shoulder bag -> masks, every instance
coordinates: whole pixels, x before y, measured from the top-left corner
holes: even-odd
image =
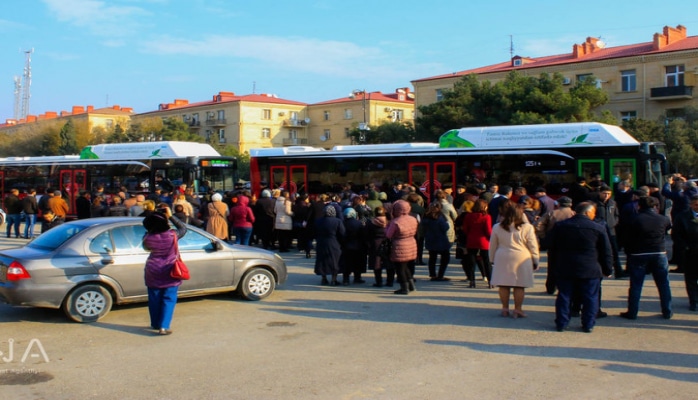
[[[190,274],[188,269],[186,265],[181,258],[178,247],[178,242],[177,237],[178,236],[174,235],[174,248],[177,256],[175,262],[171,271],[170,276],[175,279],[184,280],[190,280]]]

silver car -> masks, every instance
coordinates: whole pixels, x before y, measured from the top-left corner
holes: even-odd
[[[55,308],[61,308],[70,319],[79,322],[93,322],[105,316],[113,305],[147,301],[147,289],[144,283],[144,266],[149,253],[141,246],[145,232],[141,218],[125,217],[109,217],[78,220],[56,226],[22,247],[0,251],[0,301],[15,305]],[[188,232],[179,241],[180,252],[191,273],[191,279],[183,282],[179,290],[179,297],[190,297],[236,290],[244,299],[259,300],[268,296],[287,279],[287,269],[284,261],[278,254],[247,246],[231,245],[195,227],[187,226]]]

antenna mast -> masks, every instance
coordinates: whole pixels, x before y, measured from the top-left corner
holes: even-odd
[[[25,51],[25,64],[21,82],[19,77],[15,77],[15,119],[25,119],[29,112],[29,102],[31,95],[30,89],[31,87],[31,54],[33,53],[33,49]],[[20,103],[20,98],[21,100],[21,106]]]
[[[510,37],[510,59],[512,59],[514,55],[514,48],[513,39],[513,35],[509,35]]]

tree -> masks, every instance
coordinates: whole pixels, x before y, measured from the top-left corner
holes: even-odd
[[[557,73],[552,76],[544,73],[537,78],[522,75],[514,70],[503,80],[493,84],[489,81],[479,81],[476,75],[472,74],[464,77],[454,84],[453,89],[444,91],[442,101],[417,108],[422,115],[416,119],[416,138],[420,140],[435,141],[445,132],[454,128],[480,126],[535,124],[590,121],[601,119],[608,122],[610,114],[596,115],[593,110],[609,101],[607,94],[596,86],[595,77],[590,77],[578,83],[568,91],[563,86],[563,76]]]
[[[72,119],[68,119],[68,121],[64,124],[59,133],[59,137],[58,154],[63,155],[78,154],[79,150],[76,139],[77,133],[74,125]]]
[[[405,143],[414,142],[416,137],[412,124],[399,122],[391,122],[376,126],[370,126],[368,131],[363,132],[365,140],[361,142],[361,130],[359,130],[358,125],[353,129],[348,133],[355,143],[369,144],[392,143]]]

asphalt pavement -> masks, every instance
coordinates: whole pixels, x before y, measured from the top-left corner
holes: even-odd
[[[695,399],[698,388],[698,313],[689,311],[682,275],[670,274],[675,316],[669,321],[661,317],[657,291],[650,277],[646,280],[638,319],[630,322],[617,316],[626,306],[628,280],[606,279],[603,283],[603,308],[610,316],[599,320],[593,333],[582,333],[578,317],[567,332],[554,331],[554,297],[544,293],[545,259],[535,277],[535,287],[527,291],[524,307],[529,317],[523,319],[501,318],[497,293],[479,281],[477,289],[469,289],[460,266],[453,259],[447,272],[448,282],[428,282],[425,266],[417,267],[417,291],[407,296],[392,295],[392,288],[374,288],[372,276],[366,275],[367,283],[337,287],[319,286],[320,279],[313,274],[313,261],[300,253],[282,253],[289,266],[289,281],[269,298],[259,302],[245,302],[228,294],[181,301],[176,308],[172,335],[161,338],[149,331],[146,305],[117,306],[102,321],[92,324],[71,323],[58,311],[0,305],[0,398],[7,399],[504,399]],[[25,243],[23,239],[1,237],[0,249]]]

